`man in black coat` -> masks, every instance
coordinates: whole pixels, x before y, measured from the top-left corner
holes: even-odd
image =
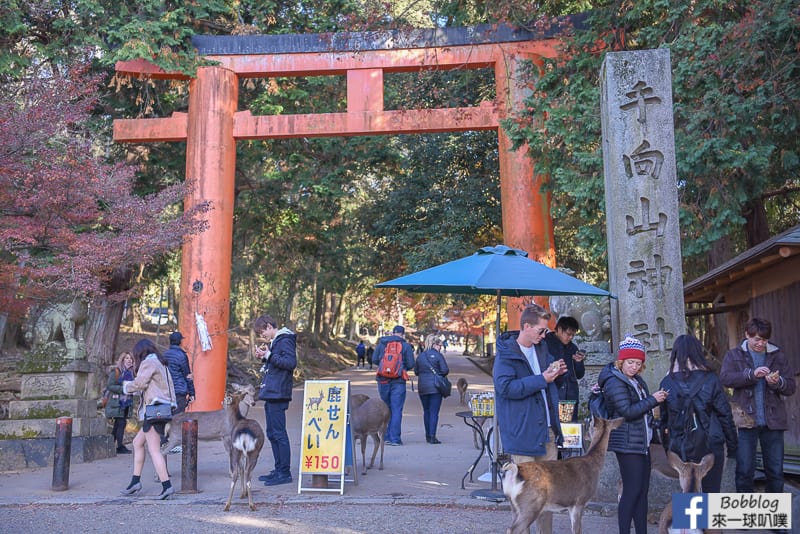
[[[548,350],[555,360],[564,360],[568,371],[556,378],[555,383],[558,389],[559,400],[569,400],[574,401],[571,422],[578,422],[579,387],[578,380],[583,378],[585,374],[585,368],[584,363],[585,355],[572,340],[579,328],[577,320],[569,316],[563,316],[558,319],[555,330],[548,333],[545,338]]]
[[[177,408],[173,413],[180,413],[184,412],[189,402],[193,401],[195,397],[195,390],[193,380],[193,376],[189,364],[187,353],[180,347],[183,337],[180,331],[176,331],[169,335],[170,346],[163,354],[168,363],[168,367],[172,379],[177,400]]]

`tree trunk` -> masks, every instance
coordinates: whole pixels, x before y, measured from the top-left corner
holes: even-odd
[[[745,228],[747,248],[751,248],[769,239],[770,235],[765,206],[761,199],[753,199],[746,204],[744,214],[746,219]]]
[[[124,301],[111,301],[106,297],[101,297],[94,300],[90,306],[85,338],[87,351],[87,360],[95,365],[97,370],[89,379],[89,398],[97,398],[104,387],[106,379],[105,372],[107,368],[115,359],[117,338],[124,308]]]

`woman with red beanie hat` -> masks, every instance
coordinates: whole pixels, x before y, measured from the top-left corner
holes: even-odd
[[[620,344],[617,359],[602,370],[597,384],[602,388],[611,419],[621,417],[626,420],[621,426],[611,432],[608,450],[616,452],[623,486],[618,508],[618,532],[628,534],[633,521],[636,534],[646,534],[650,469],[649,445],[652,437],[652,409],[667,398],[667,391],[659,390],[650,396],[646,382],[639,376],[645,365],[646,354],[643,343],[629,334]]]

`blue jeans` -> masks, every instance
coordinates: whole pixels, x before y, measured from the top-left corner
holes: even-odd
[[[760,443],[766,479],[766,493],[782,493],[784,488],[784,478],[783,469],[784,451],[783,430],[771,430],[764,426],[753,428],[738,428],[738,446],[736,458],[737,462],[735,478],[736,492],[753,492],[753,485],[757,446]]]
[[[266,429],[266,437],[270,442],[274,459],[274,469],[280,475],[290,475],[290,460],[291,456],[289,439],[286,429],[286,411],[289,405],[289,401],[277,401],[279,402],[266,401],[264,407],[265,407]]]
[[[428,394],[424,395],[420,395],[420,398],[423,409],[423,418],[426,438],[436,437],[436,433],[438,426],[439,413],[443,398],[441,394]]]
[[[390,410],[390,420],[384,437],[387,442],[402,443],[401,436],[402,413],[406,396],[406,382],[401,379],[394,379],[384,383],[378,382],[378,389],[380,397]]]

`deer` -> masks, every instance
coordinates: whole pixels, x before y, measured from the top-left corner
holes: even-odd
[[[360,439],[361,443],[362,463],[362,474],[367,475],[367,469],[365,457],[367,437],[373,436],[374,447],[369,468],[373,468],[378,448],[380,446],[380,458],[379,471],[384,469],[384,452],[385,442],[384,435],[390,419],[390,411],[387,405],[380,399],[367,398],[361,405],[351,409],[351,427],[353,435],[353,442]]]
[[[525,462],[518,465],[506,459],[503,463],[502,483],[503,491],[511,504],[513,521],[507,532],[511,534],[528,533],[531,524],[538,519],[542,512],[569,510],[572,534],[581,534],[582,513],[587,503],[595,494],[601,470],[605,461],[610,432],[621,425],[625,419],[621,418],[610,420],[595,418],[592,430],[591,445],[585,455],[562,460],[535,462]]]
[[[466,395],[468,387],[468,382],[464,377],[460,377],[457,382],[456,386],[459,393],[459,404],[462,406],[467,406],[466,399]]]
[[[240,498],[247,496],[250,510],[255,511],[255,507],[252,496],[251,481],[251,474],[258,461],[259,455],[265,441],[265,436],[260,424],[256,421],[242,416],[239,410],[240,404],[246,397],[246,393],[237,392],[225,396],[223,403],[223,409],[227,418],[226,432],[227,442],[223,439],[230,458],[229,466],[231,478],[230,492],[224,508],[225,513],[230,510],[231,502],[237,480],[241,480],[242,493]]]
[[[170,450],[181,443],[182,437],[181,427],[184,420],[194,419],[198,421],[198,439],[213,440],[221,438],[225,441],[227,437],[226,432],[227,417],[224,409],[214,411],[202,412],[184,412],[173,415],[173,419],[167,427],[167,441],[161,445],[162,455],[166,458]],[[245,396],[239,407],[241,415],[246,417],[250,408],[256,404],[256,394],[255,387],[251,384],[243,385],[232,383],[229,388],[234,392],[242,392]],[[228,447],[226,443],[226,452]]]
[[[324,398],[324,394],[322,390],[319,391],[319,396],[315,397],[309,397],[306,407],[309,411],[314,406],[316,406],[316,409],[319,409],[321,403]]]
[[[672,451],[668,451],[667,455],[669,464],[678,474],[680,486],[683,493],[693,492],[698,493],[702,492],[701,483],[703,478],[714,465],[714,458],[713,454],[708,454],[703,457],[700,463],[683,462],[679,456]],[[660,517],[658,525],[658,530],[659,534],[667,534],[671,531],[671,527],[673,515],[672,503],[670,500],[665,507]]]

